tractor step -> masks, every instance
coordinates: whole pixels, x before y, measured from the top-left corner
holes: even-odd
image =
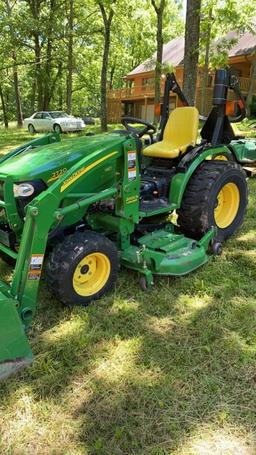
[[[1,323],[0,340],[0,381],[5,379],[14,374],[18,371],[28,366],[32,362],[33,356],[20,318],[16,308],[17,302],[13,299],[8,297],[2,292],[0,292],[0,319]]]
[[[147,213],[148,212],[156,211],[156,210],[164,208],[166,209],[168,207],[169,203],[167,199],[168,198],[163,197],[161,198],[156,198],[146,199],[142,199],[140,202],[140,210]]]

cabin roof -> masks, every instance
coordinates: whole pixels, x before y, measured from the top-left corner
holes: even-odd
[[[236,44],[230,49],[228,54],[229,58],[239,56],[245,55],[249,55],[256,51],[256,36],[249,32],[245,32],[244,34],[239,36],[236,32],[230,32],[225,36],[225,40],[237,40]],[[184,37],[178,37],[168,42],[168,43],[163,46],[163,64],[170,64],[176,67],[183,64],[184,54]],[[154,70],[155,66],[156,52],[148,59],[139,65],[129,73],[128,72],[127,76],[131,76],[147,72]],[[217,42],[221,43],[221,39]]]
[[[184,37],[178,37],[168,42],[163,47],[163,58],[162,60],[163,64],[171,64],[175,66],[175,67],[181,64],[183,60],[184,56]],[[154,70],[156,55],[156,51],[152,56],[138,66],[127,75],[129,76],[150,71]]]
[[[229,57],[232,57],[244,55],[249,55],[255,52],[256,50],[256,36],[249,32],[245,32],[244,34],[239,37],[237,43],[230,49],[229,53]],[[227,35],[226,39],[237,39],[237,34],[233,32],[231,32]]]

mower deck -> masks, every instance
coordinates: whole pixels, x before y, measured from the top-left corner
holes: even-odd
[[[166,229],[159,230],[145,235],[139,238],[137,246],[132,245],[121,253],[121,263],[128,268],[138,271],[144,275],[147,281],[148,286],[153,285],[153,275],[164,275],[179,276],[186,275],[204,264],[208,261],[208,257],[207,252],[209,245],[215,234],[215,230],[213,229],[206,233],[200,241],[193,240],[181,234],[174,233],[171,223]]]

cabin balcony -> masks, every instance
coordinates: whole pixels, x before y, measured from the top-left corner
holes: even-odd
[[[154,80],[152,77],[149,84],[138,83],[131,87],[127,87],[119,89],[108,90],[107,97],[110,99],[117,99],[122,101],[137,100],[142,100],[146,98],[154,98],[155,91],[154,84]],[[163,96],[164,92],[165,79],[161,79],[161,96]]]
[[[154,84],[148,85],[136,85],[132,87],[124,87],[126,88],[108,90],[107,96],[109,99],[113,99],[123,101],[131,101],[148,98],[154,98]],[[239,77],[241,91],[245,94],[248,92],[250,81],[250,79],[245,77]],[[214,83],[214,79],[213,77],[207,89],[213,88]],[[164,79],[161,82],[161,96],[164,92]],[[256,93],[256,81],[254,81],[254,87],[253,92]],[[201,84],[199,79],[198,84],[198,90],[202,89],[201,88]],[[178,83],[182,85],[182,81],[178,79]]]

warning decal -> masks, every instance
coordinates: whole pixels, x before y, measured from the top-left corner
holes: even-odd
[[[41,272],[42,271],[35,271],[31,272],[31,270],[28,274],[28,280],[40,280]]]
[[[34,254],[31,256],[30,263],[28,277],[29,280],[40,280],[40,276],[41,276],[43,262],[44,256],[43,254]]]
[[[136,168],[131,168],[133,169],[129,169],[128,172],[128,176],[129,180],[137,178],[136,177]]]
[[[136,152],[134,151],[128,151],[128,180],[132,180],[136,179]]]

